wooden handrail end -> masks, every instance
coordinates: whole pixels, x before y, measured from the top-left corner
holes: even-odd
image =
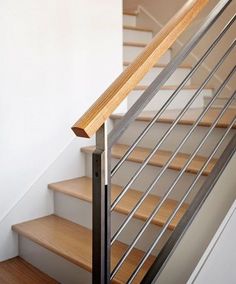
[[[76,136],[86,138],[91,138],[85,130],[80,128],[76,126],[74,126],[71,128],[73,132],[74,132]]]

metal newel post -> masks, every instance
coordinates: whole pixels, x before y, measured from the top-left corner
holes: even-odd
[[[110,167],[109,152],[107,145],[107,139],[108,139],[106,122],[99,129],[96,134],[96,149],[93,155],[93,245],[92,243],[93,251],[92,261],[93,267],[92,275],[93,280],[93,284],[108,284],[110,281],[110,180]]]

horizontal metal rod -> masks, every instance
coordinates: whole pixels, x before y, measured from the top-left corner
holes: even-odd
[[[125,227],[132,218],[135,213],[152,190],[155,184],[158,182],[162,175],[176,156],[182,147],[194,131],[202,119],[213,104],[214,102],[221,93],[224,88],[228,82],[232,77],[236,71],[235,67],[230,73],[209,102],[205,108],[196,120],[190,130],[187,134],[183,139],[173,154],[166,163],[147,191],[145,191],[140,199],[136,204],[134,207],[120,226],[116,233],[113,236],[111,240],[111,244],[115,243],[114,242]],[[165,199],[163,196],[163,201],[160,200],[160,206],[166,201],[167,195]]]
[[[114,210],[115,207],[120,201],[129,189],[130,187],[149,162],[152,157],[156,154],[156,152],[160,147],[173,130],[180,120],[188,110],[191,105],[196,99],[200,94],[204,88],[214,75],[215,73],[223,63],[224,61],[235,46],[236,42],[236,40],[234,40],[234,41],[230,46],[229,48],[221,58],[220,60],[213,69],[193,96],[181,111],[180,113],[172,124],[171,126],[162,137],[151,152],[145,159],[139,168],[131,178],[123,189],[122,191],[116,198],[113,202],[111,206],[111,210]]]
[[[157,121],[171,103],[176,97],[186,84],[199,68],[204,61],[212,51],[214,48],[219,42],[227,31],[232,25],[236,19],[236,15],[235,14],[225,26],[217,37],[205,53],[197,63],[191,70],[185,78],[171,96],[158,112],[152,119],[148,124],[147,126],[137,138],[124,155],[118,162],[114,167],[111,172],[111,177],[113,177],[134,149],[143,138]]]
[[[142,259],[139,263],[135,270],[132,274],[127,283],[131,283],[136,276],[138,272],[149,256],[158,243],[168,227],[171,222],[183,204],[184,202],[191,192],[199,179],[204,170],[207,166],[223,142],[226,136],[227,136],[231,129],[234,125],[236,121],[236,117],[233,120],[227,129],[227,130],[223,136],[217,144],[213,151],[201,169],[191,185],[172,214],[168,219],[165,225],[162,229],[158,235],[158,236],[152,244],[148,251],[145,254]],[[235,91],[233,95],[231,98],[225,106],[223,113],[220,117],[221,118],[222,116],[228,108],[228,107],[232,102],[235,97],[236,92]]]
[[[183,169],[178,176],[177,177],[174,183],[175,185],[170,187],[170,188],[154,210],[150,216],[146,221],[142,227],[140,231],[129,247],[128,249],[122,257],[114,269],[112,275],[114,274],[115,275],[131,251],[150,223],[160,209],[163,204],[166,200],[170,193],[173,189],[177,183],[176,182],[177,178],[182,176],[182,174],[186,169],[196,155],[199,150],[205,142],[210,134],[213,130],[218,122],[219,121],[226,110],[228,103],[226,106],[210,128],[206,136],[204,137],[199,145],[190,157],[189,161],[186,164]],[[208,104],[207,108],[206,109],[208,110],[210,106],[214,101],[212,98],[212,102]],[[230,74],[235,72],[236,66],[231,72]],[[204,114],[207,112],[208,111],[204,111]],[[218,89],[222,91],[222,88]],[[218,94],[222,92],[217,92]],[[202,117],[205,115],[200,115]],[[111,239],[114,240],[114,237]],[[217,97],[216,95],[215,98]]]
[[[109,143],[108,147],[111,148],[114,144],[120,137],[122,134],[141,112],[144,108],[152,99],[166,82],[176,69],[184,60],[188,56],[192,50],[211,27],[223,12],[226,8],[233,0],[221,0],[211,12],[207,17],[207,18],[202,24],[190,40],[186,44],[181,50],[171,61],[167,66],[144,92],[140,98],[136,102],[125,115],[119,123],[112,130],[109,135]]]

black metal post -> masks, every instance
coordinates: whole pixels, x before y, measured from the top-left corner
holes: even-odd
[[[110,281],[110,193],[109,170],[106,127],[105,123],[99,130],[96,135],[96,149],[93,155],[93,241],[92,246],[93,250],[92,257],[92,263],[93,267],[92,274],[92,278],[93,284],[108,284]]]

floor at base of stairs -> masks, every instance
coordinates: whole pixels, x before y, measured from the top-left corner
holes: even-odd
[[[3,284],[56,284],[60,283],[56,281],[33,266],[19,257],[15,257],[15,258],[2,262],[0,262],[0,283]]]

